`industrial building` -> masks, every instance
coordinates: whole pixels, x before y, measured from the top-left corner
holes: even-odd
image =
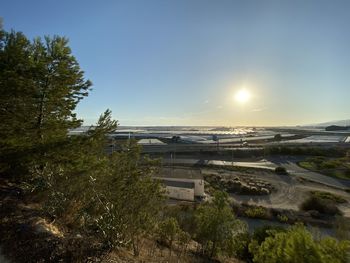
[[[193,201],[197,198],[201,199],[205,196],[204,189],[204,180],[202,175],[199,169],[173,168],[163,168],[156,178],[161,180],[164,185],[166,189],[166,193],[169,198],[180,200]]]

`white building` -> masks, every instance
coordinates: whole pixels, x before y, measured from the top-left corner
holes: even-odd
[[[166,144],[158,139],[154,138],[149,138],[147,139],[140,139],[137,143],[140,145],[146,145],[144,146],[153,145],[164,145]]]
[[[168,197],[175,199],[182,200],[194,201],[196,197],[200,198],[204,196],[204,180],[200,170],[193,169],[179,168],[164,168],[156,177],[162,181],[165,186]]]

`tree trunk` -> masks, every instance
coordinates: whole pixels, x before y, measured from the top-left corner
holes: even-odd
[[[42,89],[42,93],[40,97],[39,106],[39,114],[37,122],[37,131],[38,137],[40,141],[43,139],[42,128],[44,120],[44,110],[46,95],[46,90],[48,89],[49,83],[49,77],[46,77],[45,83]],[[49,70],[49,74],[51,73]]]
[[[173,240],[170,240],[169,243],[169,256],[171,256],[172,250],[172,246]]]
[[[132,239],[132,243],[133,251],[135,257],[139,256],[139,251],[140,253],[139,248],[139,241],[137,237],[133,237]]]
[[[210,257],[211,259],[214,255],[216,247],[216,243],[214,240],[212,247],[211,254],[210,252]]]

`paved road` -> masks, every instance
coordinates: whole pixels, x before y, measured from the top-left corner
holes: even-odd
[[[196,159],[192,159],[176,158],[175,160],[169,159],[163,159],[163,164],[165,164],[172,165],[170,164],[179,165],[196,165],[201,166],[201,165],[205,166],[206,165],[227,166],[233,166],[231,165],[242,167],[256,168],[273,170],[278,166],[268,161],[264,160],[253,162],[242,162],[218,160],[212,160]]]
[[[310,171],[301,167],[296,164],[299,161],[303,159],[304,158],[292,157],[270,157],[269,161],[274,163],[277,165],[285,167],[290,174],[299,176],[312,181],[324,184],[330,186],[342,189],[346,189],[350,188],[350,180],[344,180],[335,178],[318,173]]]
[[[320,183],[325,185],[342,189],[346,189],[350,188],[350,180],[342,180],[327,176],[299,167],[296,163],[301,160],[301,158],[295,157],[271,157],[266,160],[262,160],[254,162],[236,162],[217,160],[179,159],[171,160],[173,159],[163,159],[163,164],[186,165],[207,165],[228,166],[232,166],[256,168],[274,170],[276,166],[281,166],[285,167],[290,174],[301,177],[314,182]]]

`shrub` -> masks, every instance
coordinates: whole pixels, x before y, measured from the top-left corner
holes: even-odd
[[[249,263],[252,259],[252,255],[249,251],[249,244],[251,240],[251,238],[248,232],[243,232],[245,233],[240,233],[236,235],[234,245],[235,257],[245,261],[250,260]]]
[[[286,169],[283,167],[279,166],[275,168],[275,173],[281,175],[287,175],[288,173]]]
[[[245,212],[246,216],[250,217],[251,218],[265,218],[267,217],[267,213],[266,208],[260,207],[252,207],[248,208]]]
[[[253,262],[266,263],[273,263],[282,262],[286,263],[305,262],[313,262],[324,263],[328,262],[337,263],[343,263],[348,262],[348,253],[350,246],[350,241],[337,241],[336,239],[328,237],[318,240],[313,238],[312,234],[303,226],[299,225],[296,225],[283,232],[278,232],[265,238],[263,242],[260,245],[256,239],[252,241],[249,246],[249,250],[253,255]]]
[[[281,134],[277,134],[274,136],[274,140],[277,141],[281,141],[282,139],[282,138]]]
[[[266,225],[265,225],[255,229],[253,235],[252,234],[252,239],[257,241],[259,245],[268,237],[272,236],[277,233],[286,231],[286,229],[280,226]]]
[[[288,216],[280,214],[278,214],[277,217],[278,221],[285,223],[288,222],[289,219]]]
[[[311,191],[311,195],[323,199],[331,200],[337,203],[346,203],[347,201],[346,199],[341,196],[327,192],[317,191]]]
[[[310,211],[314,210],[319,212],[320,213],[330,215],[334,215],[341,214],[341,212],[338,208],[333,200],[325,199],[315,196],[314,197],[313,195],[308,198],[300,205],[300,209],[304,211]]]

